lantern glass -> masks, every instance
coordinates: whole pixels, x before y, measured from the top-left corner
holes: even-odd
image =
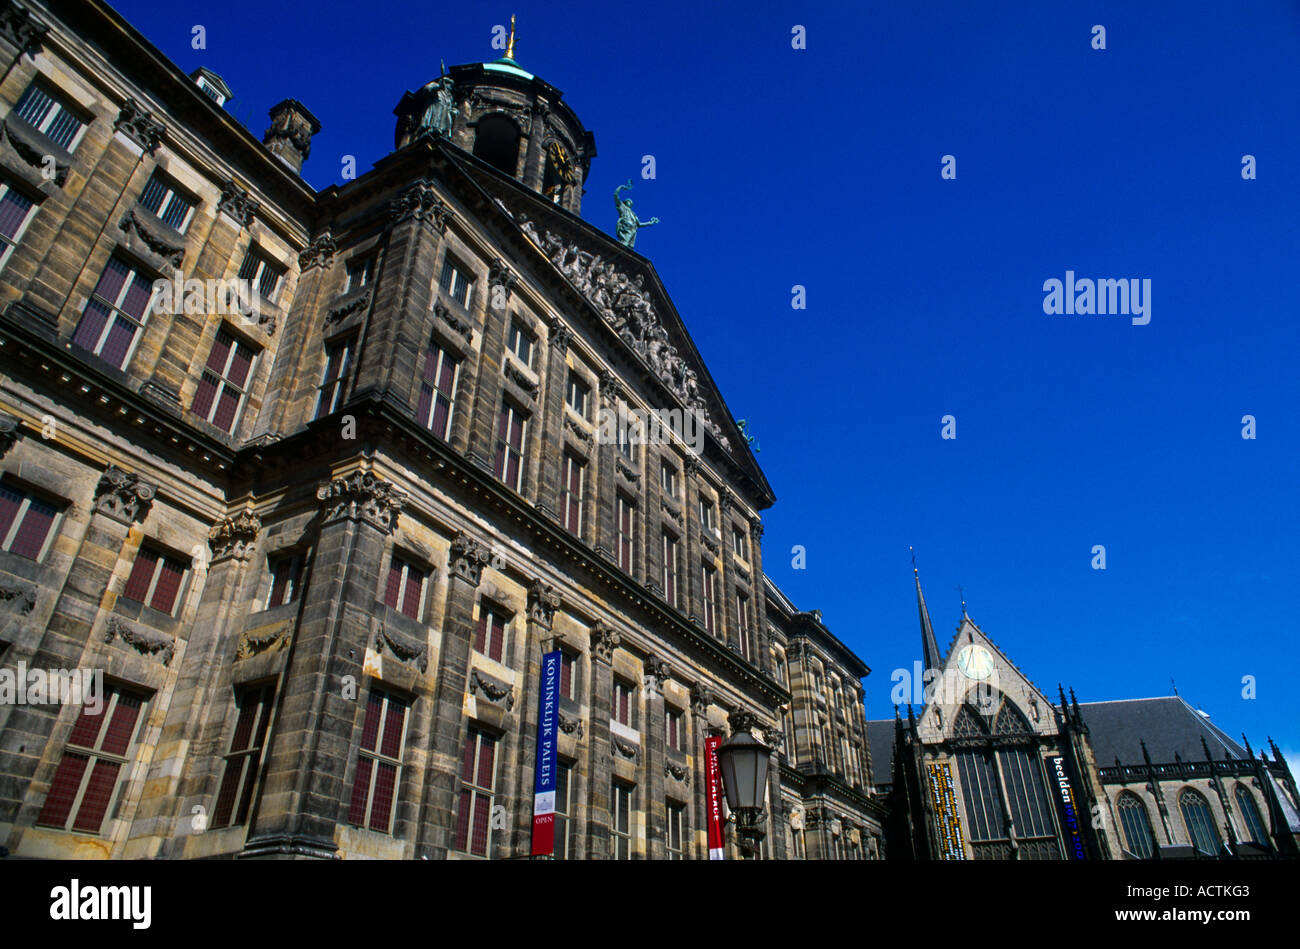
[[[739,733],[732,736],[719,747],[717,753],[728,806],[734,812],[744,808],[760,809],[764,802],[769,761],[769,749],[747,733]]]

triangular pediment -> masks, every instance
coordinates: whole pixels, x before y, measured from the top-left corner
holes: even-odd
[[[706,455],[746,490],[747,499],[758,511],[771,505],[776,499],[752,452],[651,263],[586,222],[473,158],[448,146],[441,145],[450,166],[464,176],[448,175],[445,183],[453,189],[464,183],[478,190],[499,213],[480,222],[489,229],[498,229],[521,250],[515,262],[526,262],[559,278],[585,307],[587,318],[604,326],[608,348],[639,373],[644,386],[659,393],[662,407],[701,411],[706,427]]]
[[[1053,704],[1007,657],[999,647],[966,615],[946,653],[940,673],[927,687],[928,700],[918,722],[918,731],[924,743],[980,737],[1056,734],[1057,728]]]

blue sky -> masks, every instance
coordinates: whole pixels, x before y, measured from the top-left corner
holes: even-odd
[[[598,141],[583,216],[612,232],[612,188],[632,176],[638,212],[662,218],[637,241],[662,276],[735,416],[748,418],[779,503],[766,514],[765,568],[802,608],[820,608],[828,625],[874,668],[866,683],[868,716],[890,717],[890,674],[920,654],[908,545],[914,545],[942,649],[957,626],[961,583],[973,618],[1050,697],[1061,680],[1085,701],[1170,694],[1171,684],[1234,737],[1245,730],[1258,748],[1269,733],[1298,760],[1297,689],[1285,680],[1297,646],[1300,439],[1296,283],[1300,270],[1300,134],[1296,104],[1300,9],[1294,2],[1198,3],[632,4],[524,3],[510,5],[197,2],[163,8],[151,0],[119,0],[115,7],[183,68],[212,67],[235,89],[229,109],[260,136],[271,104],[295,96],[322,120],[304,175],[317,188],[338,182],[344,154],[363,170],[392,150],[393,105],[447,65],[495,58],[491,28],[518,13],[518,61],[559,88]],[[1151,323],[1136,327],[1127,317],[1044,315],[1044,280],[1078,277],[1151,279]],[[207,50],[190,49],[192,25],[207,27]],[[791,310],[792,285],[807,287],[807,310]],[[639,180],[644,154],[656,156],[657,179]],[[956,156],[956,180],[940,179],[941,156]],[[956,440],[940,439],[941,416],[956,416]],[[1242,180],[1242,155],[1256,156],[1258,179]],[[807,50],[791,49],[793,25],[807,27]],[[1093,24],[1106,26],[1106,50],[1091,49]],[[792,546],[806,547],[807,569],[791,569]],[[1257,439],[1240,437],[1245,414],[1257,417]],[[1106,570],[1091,569],[1096,544],[1106,546]],[[1242,699],[1243,676],[1254,676],[1257,699]]]

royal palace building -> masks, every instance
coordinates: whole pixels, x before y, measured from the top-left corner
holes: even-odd
[[[940,653],[919,579],[915,576],[922,640],[924,695],[920,713],[896,711],[895,720],[867,722],[871,745],[878,757],[875,792],[887,802],[886,842],[889,859],[1100,860],[1296,858],[1300,853],[1300,798],[1287,763],[1270,739],[1272,760],[1236,743],[1180,697],[1081,703],[1058,686],[1056,702],[1051,701],[965,613],[946,653]]]
[[[542,655],[559,651],[556,857],[662,859],[707,857],[705,738],[752,730],[772,747],[763,855],[868,859],[883,853],[884,805],[874,789],[861,694],[867,667],[811,613],[798,611],[764,575],[761,514],[776,498],[651,263],[633,250],[636,218],[613,239],[578,216],[596,141],[560,93],[513,58],[460,66],[399,98],[394,151],[357,178],[317,192],[300,177],[320,123],[294,98],[276,104],[260,141],[225,110],[233,91],[208,68],[187,76],[100,0],[0,1],[0,665],[11,672],[0,688],[0,841],[14,857],[514,858],[530,855]],[[40,701],[38,682],[72,684],[83,670],[102,678],[96,702]]]

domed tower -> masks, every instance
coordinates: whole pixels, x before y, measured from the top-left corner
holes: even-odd
[[[450,142],[573,213],[580,214],[583,185],[596,150],[593,134],[585,129],[558,89],[523,69],[514,59],[514,17],[504,57],[494,61],[454,66],[443,75],[415,92],[406,92],[394,111],[398,118],[395,139],[397,149],[423,136],[446,137]]]

